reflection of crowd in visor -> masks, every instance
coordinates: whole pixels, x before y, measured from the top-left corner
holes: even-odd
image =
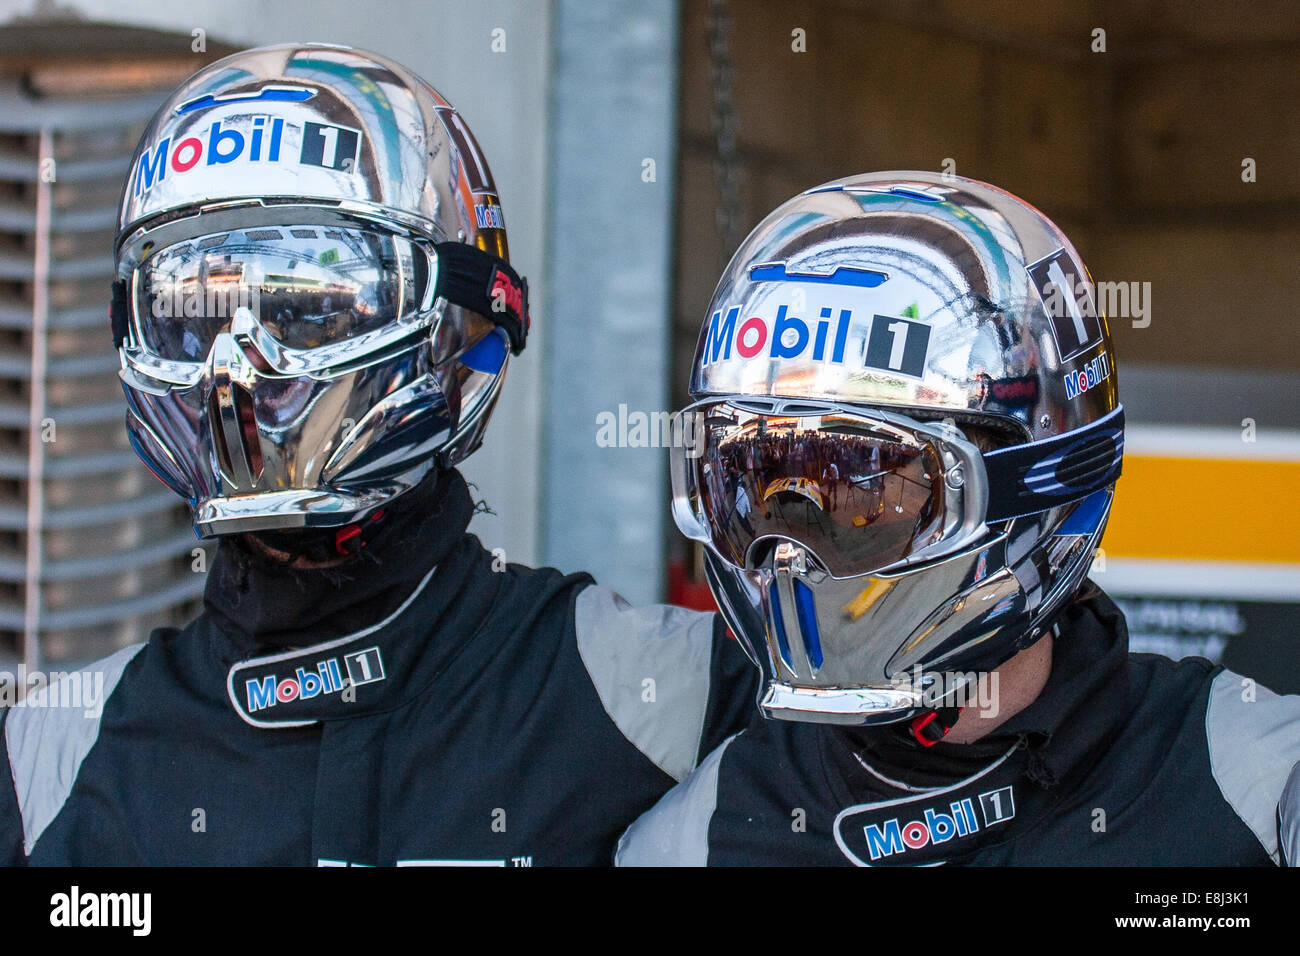
[[[925,531],[942,508],[942,483],[929,481],[939,467],[931,445],[906,443],[889,436],[820,429],[776,428],[760,431],[748,425],[713,432],[702,460],[705,505],[716,543],[742,564],[750,544],[759,536],[776,533],[805,543],[824,560],[834,562],[833,553],[848,560],[867,559],[868,552],[902,549],[893,560],[906,554],[909,540]],[[871,535],[860,532],[871,527]]]

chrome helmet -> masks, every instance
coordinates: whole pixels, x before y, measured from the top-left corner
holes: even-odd
[[[285,44],[244,51],[205,67],[174,92],[155,115],[134,155],[120,206],[111,319],[128,406],[127,425],[132,445],[151,471],[189,502],[199,535],[350,524],[417,484],[436,466],[450,467],[477,448],[503,382],[509,353],[523,349],[529,325],[526,284],[509,264],[505,224],[492,174],[464,120],[444,98],[415,74],[383,56],[331,44]]]
[[[986,183],[922,172],[885,172],[850,177],[805,192],[773,211],[743,242],[718,283],[695,354],[690,385],[695,440],[673,450],[674,517],[685,535],[704,543],[707,579],[730,626],[769,671],[761,710],[773,718],[863,725],[930,718],[981,672],[993,669],[1038,639],[1082,583],[1103,532],[1122,458],[1123,422],[1107,320],[1096,309],[1089,274],[1066,236],[1034,207]]]

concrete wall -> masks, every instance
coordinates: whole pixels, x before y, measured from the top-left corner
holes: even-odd
[[[597,442],[597,416],[616,416],[624,405],[629,416],[667,410],[672,211],[675,184],[676,78],[676,0],[556,0],[549,263],[554,278],[548,312],[555,317],[546,358],[551,425],[546,438],[545,561],[566,570],[588,569],[637,604],[661,598],[668,452],[663,448]]]

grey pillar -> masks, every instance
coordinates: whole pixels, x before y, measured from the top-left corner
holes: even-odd
[[[597,421],[601,413],[653,413],[668,410],[671,260],[678,70],[678,8],[675,0],[555,0],[552,19],[551,196],[548,237],[550,295],[539,321],[546,323],[547,393],[542,504],[545,561],[567,571],[585,569],[638,604],[660,599],[663,577],[667,450],[660,447],[602,447],[597,441]]]

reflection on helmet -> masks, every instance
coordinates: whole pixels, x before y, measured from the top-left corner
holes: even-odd
[[[707,578],[730,625],[769,670],[765,714],[788,719],[861,724],[901,721],[926,706],[925,681],[940,676],[950,688],[1000,664],[1041,636],[1084,577],[1105,525],[1122,454],[1122,420],[1107,322],[1095,309],[1088,273],[1065,235],[1041,213],[1005,192],[975,181],[918,172],[859,175],[807,191],[775,210],[746,238],[717,286],[692,364],[691,392],[705,423],[704,453],[696,460],[674,453],[674,516],[685,534],[705,544]]]
[[[944,488],[940,450],[924,435],[910,435],[884,423],[874,423],[843,414],[795,417],[748,414],[714,405],[707,414],[703,454],[689,463],[697,470],[694,480],[716,551],[737,567],[753,567],[764,546],[796,535],[813,558],[833,576],[850,577],[890,565],[938,537],[944,522]]]
[[[217,334],[229,331],[231,317],[242,307],[285,349],[302,350],[358,339],[402,320],[415,321],[430,270],[430,253],[408,239],[372,230],[287,226],[237,230],[181,242],[148,255],[137,270],[135,309],[142,346],[163,359],[204,363]],[[364,344],[356,354],[365,355]]]
[[[522,350],[528,327],[526,284],[510,266],[503,215],[489,168],[463,120],[443,97],[407,69],[383,57],[350,48],[313,44],[289,44],[244,51],[209,66],[184,83],[158,111],[136,150],[120,208],[113,318],[133,446],[153,472],[189,501],[200,535],[351,523],[419,482],[433,467],[454,465],[477,447],[504,380],[509,353]]]

